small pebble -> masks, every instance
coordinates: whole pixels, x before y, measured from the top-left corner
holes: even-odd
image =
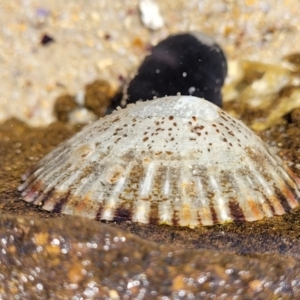
[[[111,87],[110,86],[108,82],[104,80],[97,80],[92,83],[87,85],[85,88],[85,97],[84,99],[86,108],[90,109],[95,114],[99,117],[103,117],[104,116],[111,101],[112,95]]]
[[[86,124],[95,121],[97,118],[97,116],[91,111],[85,108],[78,108],[76,109],[71,111],[68,115],[69,122],[73,124]]]
[[[139,7],[141,14],[141,20],[143,24],[144,25],[148,28],[152,30],[157,30],[163,27],[165,22],[163,18],[160,13],[158,5],[152,0],[140,0]]]
[[[57,98],[54,108],[55,113],[58,120],[65,123],[66,122],[70,119],[69,118],[68,116],[70,112],[78,107],[78,106],[75,101],[73,96],[66,94],[67,95],[63,95]]]
[[[54,38],[53,38],[50,36],[46,34],[44,34],[41,38],[41,39],[40,43],[44,46],[48,45],[55,41]]]

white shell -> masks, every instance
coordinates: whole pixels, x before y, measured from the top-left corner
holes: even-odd
[[[25,201],[40,205],[43,209],[73,215],[82,215],[100,220],[130,220],[135,222],[176,225],[193,227],[240,220],[252,221],[275,215],[281,215],[298,205],[300,181],[283,163],[278,157],[271,154],[265,143],[241,122],[235,119],[213,104],[205,100],[190,96],[172,96],[131,105],[91,124],[43,158],[19,188]]]

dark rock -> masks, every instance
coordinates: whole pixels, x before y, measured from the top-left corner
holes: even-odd
[[[45,46],[55,41],[53,37],[49,36],[48,34],[44,34],[41,38],[40,43],[44,46]]]
[[[129,83],[123,98],[123,104],[129,103],[133,103],[139,100],[150,100],[154,97],[162,97],[166,95],[175,95],[180,92],[183,95],[191,95],[204,98],[221,107],[222,103],[221,89],[223,85],[227,72],[227,65],[226,58],[220,46],[216,44],[212,38],[202,33],[194,32],[196,33],[186,33],[171,36],[162,41],[152,49],[152,53],[147,56],[139,68],[136,75]]]

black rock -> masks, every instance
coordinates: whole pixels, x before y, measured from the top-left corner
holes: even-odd
[[[136,75],[128,84],[125,91],[122,102],[123,106],[129,103],[133,103],[139,100],[150,100],[154,97],[162,97],[168,95],[175,95],[180,92],[183,95],[191,95],[204,98],[221,107],[222,105],[222,98],[221,91],[227,72],[227,63],[225,55],[220,47],[211,37],[199,32],[174,35],[170,36],[153,48],[151,54],[147,56],[139,68]]]

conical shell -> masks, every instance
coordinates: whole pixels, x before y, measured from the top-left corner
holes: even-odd
[[[25,182],[19,187],[25,201],[41,206],[45,210],[59,212],[71,215],[82,215],[99,220],[117,221],[122,220],[130,220],[135,222],[174,225],[194,227],[202,225],[210,225],[238,220],[252,221],[283,214],[298,205],[300,193],[300,180],[283,163],[280,158],[270,153],[266,144],[242,123],[206,100],[189,96],[173,96],[131,105],[99,120],[87,126],[80,132],[59,146],[40,161],[33,171],[25,176]]]

